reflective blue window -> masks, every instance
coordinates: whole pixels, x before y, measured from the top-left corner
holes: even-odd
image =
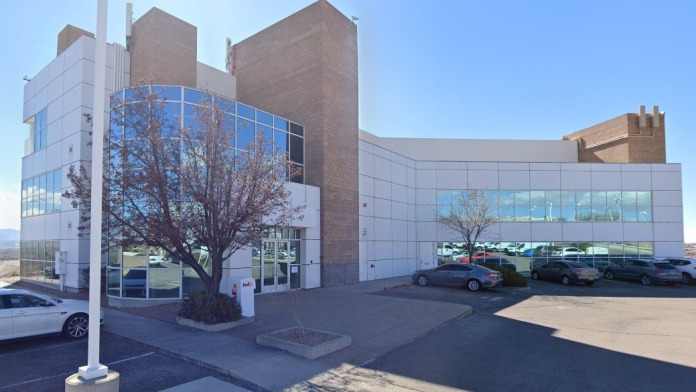
[[[209,94],[196,90],[186,88],[184,91],[184,101],[197,104],[205,104],[209,103],[211,98]]]
[[[251,107],[238,102],[237,107],[237,114],[248,119],[252,120],[256,119],[254,114],[255,110]]]
[[[498,191],[485,191],[484,196],[487,204],[490,217],[497,220],[498,218]]]
[[[637,211],[638,217],[638,222],[648,222],[652,221],[652,216],[651,212],[652,208],[651,201],[651,192],[636,192]]]
[[[162,100],[177,101],[181,101],[181,88],[174,86],[168,86],[152,85],[152,94],[156,96],[156,98]]]
[[[557,191],[545,191],[545,220],[550,222],[555,221],[561,220],[561,192]]]
[[[149,93],[149,86],[140,86],[142,87],[129,88],[125,90],[125,97],[126,101],[133,101],[144,100],[148,97]]]
[[[530,191],[518,191],[514,192],[515,214],[515,221],[529,221],[530,217]]]
[[[201,120],[201,111],[200,107],[194,105],[188,104],[184,104],[184,126],[192,137],[196,138],[200,136],[204,130],[204,125]]]
[[[215,97],[215,104],[218,108],[220,110],[226,113],[230,113],[233,114],[236,112],[235,107],[235,102],[223,98],[217,97]]]
[[[622,192],[622,206],[623,220],[627,222],[636,222],[638,219],[638,215],[636,201],[636,192]]]
[[[258,124],[257,127],[257,139],[262,143],[263,149],[265,154],[271,155],[273,151],[273,133],[272,128]]]
[[[545,221],[546,217],[546,210],[545,191],[531,191],[530,198],[531,201],[530,206],[530,216],[532,221]]]
[[[514,192],[506,191],[500,191],[499,194],[499,215],[501,221],[514,221],[515,217],[514,200]]]
[[[576,221],[576,211],[575,192],[563,191],[561,194],[561,209],[562,207],[561,216],[561,220],[567,222],[572,222]]]
[[[254,141],[254,125],[251,121],[241,118],[237,118],[237,148],[245,150],[249,150]]]
[[[576,221],[591,221],[592,217],[591,200],[591,192],[575,192],[576,204]]]
[[[235,132],[236,126],[236,119],[234,115],[226,113],[224,113],[222,117],[221,130],[226,135],[230,135],[229,144],[230,142],[230,147],[234,147],[236,144],[235,140],[236,130]]]
[[[267,125],[271,127],[273,126],[273,117],[274,116],[269,113],[258,110],[256,112],[256,121],[263,124]]]
[[[179,136],[180,125],[180,121],[181,105],[178,103],[166,102],[163,103],[161,108],[162,112],[162,122],[160,126],[161,133],[162,137],[170,138]]]
[[[621,221],[621,192],[607,192],[607,219],[610,221]]]
[[[277,116],[275,116],[274,119],[274,124],[275,128],[280,129],[286,131],[288,131],[288,121],[284,119]]]
[[[278,155],[288,155],[289,151],[288,146],[288,134],[282,131],[274,130],[274,137],[275,153]]]

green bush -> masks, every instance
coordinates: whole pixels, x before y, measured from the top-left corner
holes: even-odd
[[[241,319],[241,309],[234,299],[226,295],[220,293],[210,296],[204,291],[200,291],[184,299],[178,316],[207,324],[214,324],[235,321]]]
[[[501,273],[503,278],[503,286],[512,287],[525,287],[529,284],[527,278],[523,276],[519,273],[508,268],[499,265],[491,264],[485,264],[484,267],[497,271]]]

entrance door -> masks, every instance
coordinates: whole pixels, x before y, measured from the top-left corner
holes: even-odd
[[[276,241],[262,241],[262,262],[263,266],[262,271],[262,282],[263,286],[261,292],[275,292],[275,279],[276,275],[275,273],[276,269],[275,265],[276,253]]]
[[[290,250],[288,241],[277,241],[276,266],[276,291],[285,291],[289,290],[289,269],[290,257],[289,252]]]

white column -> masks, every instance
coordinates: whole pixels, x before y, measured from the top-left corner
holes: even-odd
[[[100,339],[101,266],[102,217],[103,145],[105,122],[105,105],[106,47],[107,9],[107,0],[98,0],[95,59],[94,101],[93,105],[91,181],[90,242],[89,317],[88,354],[88,365],[80,367],[78,373],[83,379],[88,380],[106,376],[109,368],[99,363]]]

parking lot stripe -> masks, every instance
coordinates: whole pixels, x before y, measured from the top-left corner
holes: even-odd
[[[149,356],[155,354],[155,352],[149,352],[135,356],[130,357],[115,361],[112,362],[106,365],[110,366],[133,360],[138,359],[144,358]]]
[[[19,353],[23,354],[38,351],[42,351],[50,349],[54,349],[84,343],[83,341],[70,341],[72,342],[67,342],[38,348],[18,351],[12,351],[4,354],[0,354],[0,358],[18,354]]]
[[[18,387],[24,385],[26,385],[47,380],[59,377],[65,377],[75,372],[65,372],[54,375],[41,377],[12,384],[8,385],[0,386],[0,390],[5,390]],[[146,353],[122,359],[108,363],[107,366],[110,366],[126,362],[133,360],[144,358],[155,354],[155,352],[148,352]]]

